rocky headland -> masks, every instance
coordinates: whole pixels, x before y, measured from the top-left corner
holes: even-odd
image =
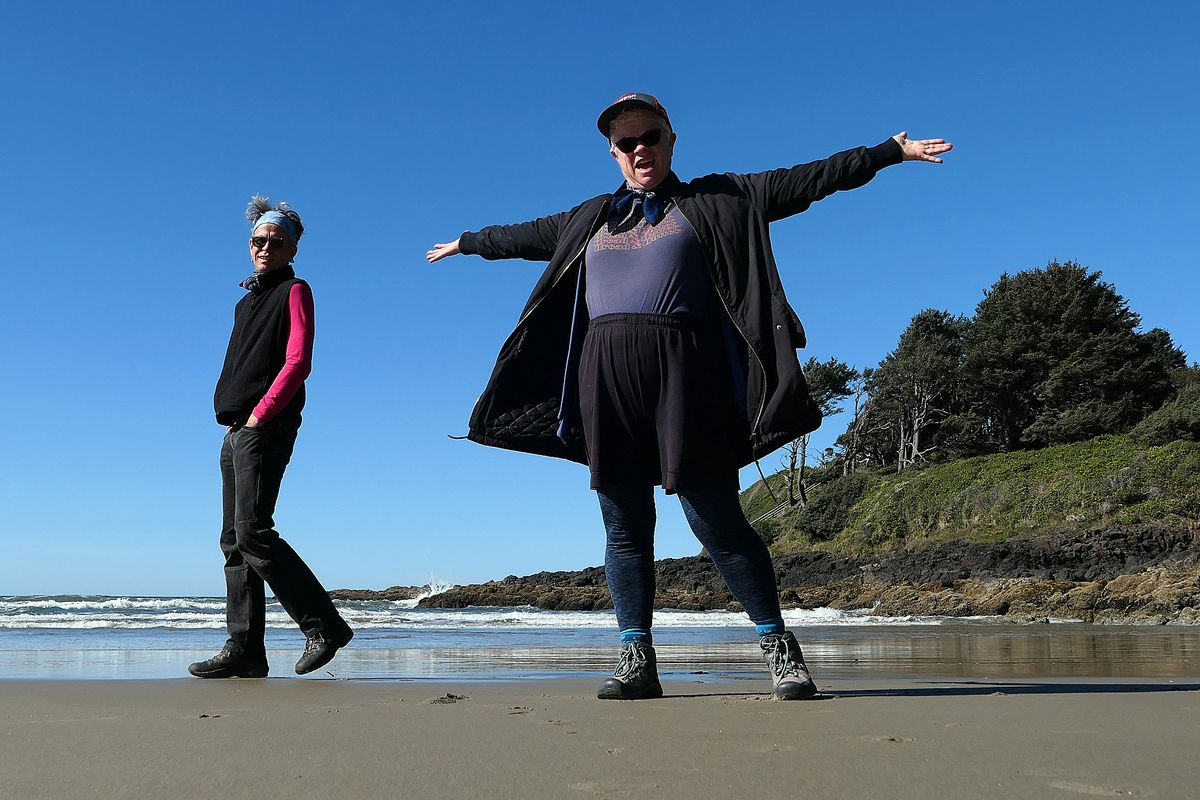
[[[1089,530],[1066,530],[998,541],[953,540],[895,549],[866,559],[814,550],[775,555],[776,576],[785,608],[828,607],[845,610],[872,608],[881,615],[1004,616],[1021,622],[1060,618],[1115,624],[1200,624],[1200,538],[1190,530],[1150,523]],[[556,610],[596,610],[612,608],[602,566],[575,571],[546,572],[454,588],[422,599],[418,605],[425,608],[461,608],[469,606],[528,606]],[[741,610],[724,585],[711,560],[701,556],[656,561],[656,608]]]
[[[335,600],[365,601],[378,600],[408,600],[416,598],[428,590],[427,586],[395,586],[382,590],[358,589],[337,589],[329,592],[330,597]]]

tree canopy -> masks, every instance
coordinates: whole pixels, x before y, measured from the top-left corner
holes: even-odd
[[[990,446],[985,449],[1008,451],[1084,440],[1106,433],[1124,432],[1158,407],[1175,391],[1170,372],[1187,364],[1165,330],[1138,331],[1141,320],[1115,288],[1076,262],[1052,262],[1045,267],[1000,277],[978,305],[966,341],[962,375],[971,392],[969,405],[982,421],[981,434]]]
[[[1089,439],[1102,434],[1126,432],[1157,409],[1195,375],[1164,329],[1140,332],[1141,319],[1111,284],[1076,262],[1051,262],[1042,268],[1004,275],[984,293],[972,319],[929,308],[914,316],[895,347],[874,370],[864,370],[861,386],[866,402],[856,402],[854,418],[838,442],[848,471],[865,462],[900,468],[929,460],[946,460],[969,455],[1036,448]]]

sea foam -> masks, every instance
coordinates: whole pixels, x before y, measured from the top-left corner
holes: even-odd
[[[225,627],[224,598],[68,596],[0,597],[0,630],[55,629],[97,630],[146,630],[155,628],[189,630],[218,629]],[[470,607],[463,609],[425,609],[416,607],[421,598],[443,591],[448,587],[432,583],[421,597],[408,600],[338,601],[338,609],[353,627],[361,629],[519,630],[612,628],[615,623],[612,611],[551,611],[529,607]],[[922,625],[937,624],[943,620],[935,617],[883,617],[864,611],[847,611],[819,608],[784,611],[785,622],[792,627],[821,626]],[[689,611],[665,609],[655,612],[655,627],[714,628],[746,627],[749,622],[744,614],[726,611]],[[294,624],[277,603],[270,602],[267,609],[268,628],[291,628]]]

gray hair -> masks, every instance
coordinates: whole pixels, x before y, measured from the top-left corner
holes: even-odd
[[[304,226],[298,213],[285,201],[281,201],[273,206],[267,196],[253,195],[246,209],[246,217],[252,228],[264,214],[273,211],[288,217],[294,224],[295,230],[294,244],[298,243],[304,231]]]

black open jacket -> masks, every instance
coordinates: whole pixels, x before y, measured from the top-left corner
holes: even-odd
[[[809,395],[795,350],[806,346],[802,324],[785,298],[770,244],[768,223],[796,214],[830,194],[864,185],[881,169],[902,160],[900,146],[891,138],[873,148],[857,147],[811,163],[754,174],[713,174],[682,183],[671,174],[671,196],[699,236],[716,293],[739,337],[740,365],[745,372],[746,439],[739,467],[820,426],[821,413]],[[601,195],[561,213],[518,224],[489,227],[460,236],[460,251],[490,259],[518,258],[549,262],[513,331],[503,345],[489,381],[470,417],[468,438],[482,444],[588,463],[574,407],[575,361],[588,320],[581,297],[580,269],[588,241],[606,220],[611,195]]]

